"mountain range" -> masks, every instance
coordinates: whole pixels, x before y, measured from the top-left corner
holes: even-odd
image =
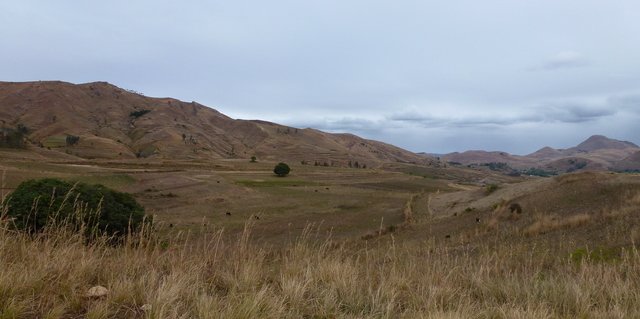
[[[332,134],[309,128],[295,128],[265,121],[233,119],[211,108],[195,102],[186,102],[171,98],[158,98],[150,97],[103,82],[76,84],[57,81],[38,81],[34,82],[0,82],[0,129],[5,132],[21,127],[26,130],[27,148],[47,150],[66,157],[109,159],[153,158],[162,159],[248,159],[254,156],[259,159],[297,161],[312,165],[346,166],[357,161],[361,165],[375,166],[388,162],[399,162],[419,164],[429,164],[437,160],[468,166],[485,166],[506,172],[536,169],[547,172],[558,173],[587,169],[599,170],[640,171],[640,147],[631,142],[612,139],[601,135],[593,135],[577,146],[565,149],[546,147],[524,156],[495,151],[476,150],[439,155],[417,154],[386,143],[361,138],[352,134]]]
[[[291,160],[320,165],[347,166],[350,161],[366,165],[375,165],[384,162],[399,162],[426,163],[430,160],[409,151],[385,143],[361,138],[351,134],[332,134],[309,128],[301,129],[258,120],[243,120],[233,119],[211,108],[195,102],[185,102],[170,98],[152,98],[103,82],[77,84],[55,81],[40,81],[36,82],[0,82],[0,124],[6,130],[21,125],[28,129],[27,139],[31,148],[44,148],[83,158],[123,159],[140,157],[182,159],[231,158],[249,158],[255,155],[258,159],[281,160]]]
[[[445,161],[457,164],[475,166],[487,166],[519,170],[524,170],[533,168],[556,173],[569,172],[583,169],[628,171],[640,170],[640,147],[631,142],[613,139],[600,135],[594,135],[574,147],[563,149],[555,149],[547,146],[528,155],[520,156],[498,151],[493,152],[478,150],[468,151],[460,153],[456,152],[442,155],[440,158]],[[500,163],[507,165],[496,165]]]

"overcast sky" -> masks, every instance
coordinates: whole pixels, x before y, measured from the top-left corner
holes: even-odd
[[[640,144],[640,0],[503,0],[381,1],[369,0],[213,1],[113,0],[109,1],[33,0],[4,0],[0,5],[0,81],[62,80],[77,83],[105,81],[152,96],[168,96],[208,105],[234,118],[263,119],[299,127],[311,127],[332,132],[347,132],[390,143],[418,152],[442,153],[472,149],[503,150],[518,154],[530,153],[546,145],[558,148],[571,147],[595,133]]]

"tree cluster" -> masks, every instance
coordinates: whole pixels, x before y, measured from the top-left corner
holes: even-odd
[[[145,109],[141,110],[138,110],[130,112],[129,116],[134,118],[138,118],[150,112],[151,112],[151,110]]]
[[[357,161],[354,162],[350,161],[348,163],[348,167],[353,168],[367,168],[366,164],[361,164]]]
[[[27,127],[19,123],[15,128],[0,128],[0,147],[7,148],[25,148],[25,138],[28,132]]]

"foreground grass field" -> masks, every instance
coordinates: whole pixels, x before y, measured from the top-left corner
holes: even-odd
[[[251,242],[249,226],[236,240],[226,240],[220,231],[196,241],[181,235],[170,240],[143,236],[132,238],[123,247],[113,247],[100,240],[88,246],[82,238],[63,229],[52,229],[36,237],[12,232],[3,227],[0,232],[0,318],[634,318],[640,316],[640,255],[634,246],[613,252],[581,250],[568,254],[557,253],[568,246],[555,250],[522,242],[511,244],[502,237],[480,248],[450,247],[429,242],[407,244],[395,242],[390,235],[379,241],[359,242],[336,241],[319,236],[311,227],[287,245],[275,247]],[[105,286],[110,292],[102,298],[86,297],[88,289],[96,285]]]
[[[0,161],[2,198],[20,182],[28,178],[50,177],[101,184],[134,194],[157,222],[154,232],[133,236],[122,246],[111,245],[104,238],[88,244],[81,236],[56,226],[34,237],[10,230],[7,220],[0,220],[0,319],[9,318],[635,318],[640,316],[640,255],[635,245],[640,239],[640,175],[589,172],[542,179],[504,177],[473,170],[392,164],[376,169],[327,168],[293,164],[293,173],[285,179],[272,176],[273,163],[223,160],[217,162],[109,161],[96,162],[40,161],[11,154]],[[110,293],[100,298],[87,297],[88,289],[98,285],[106,287]],[[501,183],[493,190],[480,186],[483,179]],[[507,208],[517,202],[524,212],[513,213]]]

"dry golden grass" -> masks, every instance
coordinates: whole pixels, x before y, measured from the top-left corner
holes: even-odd
[[[635,249],[624,250],[611,262],[584,261],[575,263],[569,256],[550,252],[543,248],[499,240],[483,248],[449,248],[430,242],[397,244],[391,236],[376,242],[342,243],[320,238],[309,228],[296,240],[282,247],[274,248],[251,241],[249,225],[235,241],[226,241],[220,230],[203,238],[190,238],[185,234],[168,240],[147,236],[131,237],[124,246],[111,246],[104,240],[87,245],[81,236],[62,229],[51,229],[35,237],[1,228],[0,236],[0,318],[577,318],[627,318],[640,316],[640,256]],[[84,297],[88,289],[96,285],[108,287],[109,294],[100,300]],[[142,305],[151,305],[151,310],[141,310]]]
[[[574,215],[566,217],[562,217],[554,215],[541,215],[537,216],[534,222],[523,230],[523,233],[528,236],[532,236],[562,228],[571,228],[580,226],[591,222],[593,217],[590,214],[583,213]]]
[[[600,214],[575,214],[556,217],[510,213],[503,202],[488,221],[499,231],[459,233],[440,241],[431,237],[423,241],[406,238],[428,229],[420,218],[430,217],[429,207],[416,206],[415,195],[406,203],[402,212],[406,223],[386,232],[388,236],[373,236],[371,241],[345,241],[325,237],[320,229],[307,228],[298,238],[276,246],[253,240],[251,234],[255,226],[248,224],[237,237],[218,228],[208,228],[192,236],[186,231],[170,237],[164,232],[129,237],[123,246],[112,246],[105,237],[88,244],[81,236],[64,228],[51,228],[35,237],[16,232],[0,222],[0,319],[9,318],[629,318],[640,317],[640,255],[634,247],[610,250],[603,257],[569,240],[558,240],[566,237],[550,237],[554,245],[537,240],[543,234],[565,229],[577,232],[602,222],[634,217],[638,210],[639,192],[629,191],[625,197],[625,204]],[[88,289],[98,284],[107,287],[110,293],[104,298],[93,299],[85,297]],[[625,236],[637,238],[640,231],[637,222],[615,229]],[[571,254],[579,250],[588,252],[583,254]]]

